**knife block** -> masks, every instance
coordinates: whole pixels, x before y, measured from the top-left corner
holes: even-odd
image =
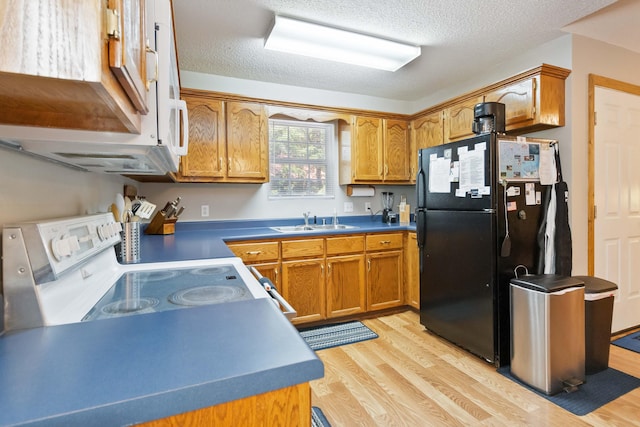
[[[173,218],[167,219],[159,210],[156,214],[145,230],[145,234],[167,235],[175,233],[175,223],[177,222],[177,218]]]

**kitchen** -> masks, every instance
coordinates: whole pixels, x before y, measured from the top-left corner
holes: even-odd
[[[296,203],[267,201],[265,185],[136,183],[119,176],[80,173],[3,150],[0,160],[3,181],[2,202],[7,207],[0,216],[0,223],[5,224],[11,222],[107,211],[114,194],[122,191],[122,184],[129,183],[138,186],[139,193],[158,203],[181,196],[187,208],[180,221],[276,218],[286,217],[302,219],[302,211]],[[565,127],[543,132],[540,136],[560,140],[565,174],[572,190],[571,221],[574,238],[574,269],[578,272],[587,272],[587,220],[582,213],[588,210],[586,177],[587,151],[584,143],[587,139],[587,114],[579,114],[587,103],[587,74],[593,73],[637,84],[638,55],[627,48],[620,48],[577,34],[569,34],[530,49],[523,54],[511,58],[479,75],[464,79],[421,101],[415,106],[410,103],[394,102],[367,96],[290,87],[292,93],[287,99],[307,104],[324,105],[327,96],[343,99],[353,108],[410,113],[441,101],[544,63],[571,69],[566,88],[566,108],[567,114]],[[275,88],[271,85],[219,77],[181,70],[182,87],[206,89],[268,99]],[[331,217],[336,207],[341,215],[344,202],[354,202],[354,214],[367,215],[361,200],[347,197],[344,188],[340,187],[331,206],[323,201],[309,200],[304,209],[319,217]],[[413,186],[379,186],[378,191],[385,189],[406,195],[410,204],[414,201]],[[201,205],[210,205],[210,216],[202,218]],[[371,199],[374,211],[381,208],[379,198]],[[608,60],[595,61],[598,56]]]

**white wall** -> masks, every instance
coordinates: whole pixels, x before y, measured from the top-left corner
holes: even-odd
[[[308,211],[319,218],[332,216],[335,208],[338,216],[371,215],[364,210],[364,202],[371,202],[372,208],[376,212],[381,209],[381,191],[394,191],[396,205],[399,201],[399,197],[402,193],[407,197],[407,201],[413,208],[415,197],[415,186],[376,186],[376,195],[372,197],[347,197],[344,186],[338,188],[333,199],[296,199],[268,200],[268,184],[144,184],[143,190],[149,199],[159,203],[180,196],[185,209],[181,219],[187,221],[222,220],[233,219],[271,219],[298,218],[302,220],[302,213]],[[210,216],[205,218],[200,216],[201,205],[210,205]],[[344,202],[353,202],[354,212],[344,213]]]
[[[341,215],[369,215],[364,209],[364,202],[371,201],[374,211],[381,209],[380,191],[395,192],[397,204],[400,194],[406,195],[408,204],[415,207],[415,186],[376,186],[376,197],[347,197],[344,185],[337,190],[335,199],[323,200],[306,199],[302,200],[268,200],[268,185],[246,184],[142,184],[142,192],[152,201],[159,204],[181,195],[186,208],[182,218],[189,221],[236,219],[277,218],[299,218],[304,210],[318,216],[331,216],[334,208]],[[567,68],[571,68],[571,36],[567,35],[538,47],[516,58],[487,70],[479,70],[477,78],[440,91],[414,103],[403,102],[365,96],[245,80],[181,71],[182,86],[199,89],[238,94],[253,97],[319,105],[336,106],[410,114],[491,83],[502,80],[518,73],[547,63]],[[540,133],[539,137],[566,139],[556,130]],[[201,205],[210,205],[210,217],[204,218],[199,215]],[[343,213],[344,202],[354,202],[354,213]]]
[[[570,220],[572,229],[574,274],[586,274],[588,270],[588,235],[588,105],[588,77],[590,73],[634,84],[640,85],[640,54],[605,43],[581,36],[573,36],[572,60],[573,64],[571,79],[570,93],[568,97],[567,113],[571,112],[572,119],[570,123],[571,141],[571,156],[563,156],[563,166],[570,158],[570,189],[571,193]]]
[[[393,112],[401,114],[410,114],[414,112],[411,103],[404,101],[369,96],[278,84],[213,75],[180,70],[181,86],[185,88],[201,89],[234,94],[257,98],[323,106],[350,108],[374,111]]]
[[[0,149],[0,227],[7,223],[89,214],[99,212],[108,212],[117,192],[122,193],[124,184],[131,181],[118,175],[104,175],[93,173],[76,171],[5,149]]]

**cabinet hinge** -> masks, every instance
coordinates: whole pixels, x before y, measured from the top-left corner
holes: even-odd
[[[594,111],[593,115],[594,121],[594,126],[597,125],[597,112]]]
[[[117,40],[119,40],[122,34],[121,29],[121,24],[120,15],[118,10],[106,8],[105,13],[105,21],[106,35]]]
[[[594,221],[597,217],[597,205],[594,205],[593,210],[593,215]]]

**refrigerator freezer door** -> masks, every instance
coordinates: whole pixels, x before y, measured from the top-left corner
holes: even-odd
[[[421,322],[427,329],[491,362],[495,362],[496,355],[495,342],[495,321],[494,291],[496,258],[495,225],[495,214],[483,212],[443,211],[426,211],[426,239],[422,254],[423,270],[421,276],[421,303],[420,316]]]
[[[427,209],[450,210],[477,210],[495,209],[495,195],[496,189],[495,176],[495,155],[496,139],[494,134],[487,134],[473,138],[420,150],[419,161],[419,169],[424,172],[425,182],[423,196],[418,193],[418,207],[424,197],[424,205]]]

